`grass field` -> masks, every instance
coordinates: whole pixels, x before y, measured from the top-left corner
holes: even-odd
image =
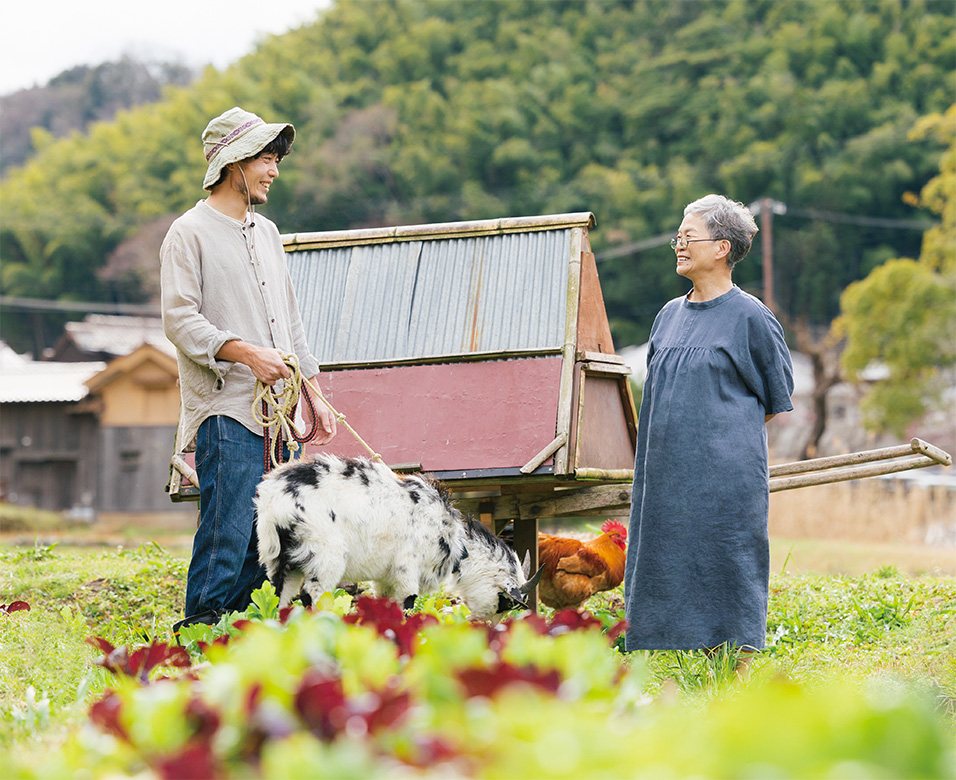
[[[774,540],[768,648],[751,663],[749,679],[742,681],[734,674],[735,658],[708,658],[699,653],[670,652],[635,654],[626,660],[643,666],[642,695],[656,705],[675,699],[697,712],[726,704],[781,679],[791,680],[809,691],[825,696],[835,680],[863,693],[876,681],[892,680],[928,704],[950,739],[956,739],[956,580],[925,550],[807,540]],[[118,645],[140,646],[152,640],[169,641],[169,627],[180,615],[188,547],[181,545],[167,549],[149,541],[135,548],[61,543],[41,544],[38,538],[32,545],[0,546],[0,603],[26,600],[32,610],[0,616],[0,752],[16,757],[19,776],[34,777],[25,767],[43,764],[45,757],[82,733],[90,707],[111,683],[111,676],[93,662],[101,654],[85,641],[94,634]],[[620,614],[620,590],[594,598],[589,606],[598,615],[613,622]]]
[[[842,539],[784,538],[771,537],[771,571],[775,573],[789,572],[796,573],[862,575],[888,565],[894,567],[904,574],[912,576],[934,575],[956,577],[956,550],[949,548],[937,548],[920,545],[850,541]]]
[[[639,653],[600,660],[600,648],[577,652],[563,662],[574,666],[595,651],[598,666],[620,664],[632,674],[585,707],[587,727],[575,714],[580,705],[567,702],[566,729],[586,731],[601,721],[605,699],[620,699],[614,712],[644,712],[636,732],[619,725],[627,740],[664,762],[646,776],[700,776],[956,777],[956,759],[951,748],[938,755],[939,744],[956,745],[956,548],[920,543],[951,497],[883,496],[879,485],[864,489],[832,486],[833,490],[776,498],[771,520],[771,586],[767,649],[754,658],[744,679],[734,672],[738,657],[676,652]],[[0,615],[0,777],[61,777],[65,764],[87,777],[122,776],[177,777],[148,759],[149,748],[104,760],[102,737],[90,737],[91,708],[118,681],[96,662],[101,653],[86,641],[96,635],[117,646],[141,647],[152,641],[170,642],[170,625],[180,617],[191,536],[162,528],[71,527],[56,515],[11,514],[4,508],[0,546],[0,605],[23,599],[32,609]],[[528,745],[497,731],[505,763],[461,776],[514,777],[572,777],[575,764],[550,761],[546,749],[534,761],[524,755]],[[319,754],[327,777],[393,777],[373,756],[393,748],[379,744],[343,760],[336,742]],[[295,777],[281,761],[271,769],[268,749],[251,769],[245,758],[233,756],[208,776]],[[588,608],[608,627],[622,617],[619,589],[593,598]],[[554,702],[543,702],[525,714],[532,722],[543,721],[532,740],[551,730]],[[777,736],[822,752],[816,764],[803,764]],[[506,708],[475,733],[504,728],[514,714]],[[317,760],[309,748],[290,752],[309,756],[298,776],[313,776]],[[142,693],[121,685],[127,709],[145,706],[135,698]],[[264,675],[273,665],[259,658],[242,675]],[[376,651],[363,645],[354,662],[372,664]],[[848,718],[841,727],[856,736],[833,735],[836,712]],[[546,664],[562,640],[535,651]],[[689,743],[699,753],[682,765],[672,757],[686,754]],[[613,766],[607,777],[645,776]],[[749,765],[760,755],[764,772]],[[431,682],[432,689],[445,690],[448,682]],[[599,744],[604,736],[589,730],[591,740]],[[549,530],[588,531],[566,525]],[[924,753],[943,758],[921,763]],[[466,652],[454,644],[447,653]]]

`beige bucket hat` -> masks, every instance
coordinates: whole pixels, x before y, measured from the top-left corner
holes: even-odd
[[[208,166],[203,185],[203,190],[210,190],[217,182],[224,167],[230,163],[240,161],[256,155],[280,134],[284,134],[291,144],[296,136],[293,125],[289,123],[269,124],[256,115],[238,107],[234,107],[209,122],[202,136],[205,156]]]

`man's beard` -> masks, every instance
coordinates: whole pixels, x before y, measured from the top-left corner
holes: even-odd
[[[246,181],[244,177],[240,177],[235,183],[234,188],[250,205],[255,206],[266,203],[266,198],[250,192],[246,184]]]

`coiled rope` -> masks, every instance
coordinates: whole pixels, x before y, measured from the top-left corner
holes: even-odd
[[[311,381],[303,376],[297,356],[291,353],[280,356],[290,370],[291,376],[283,380],[281,393],[277,394],[274,386],[257,380],[252,410],[253,418],[263,428],[265,441],[264,468],[265,473],[282,464],[284,440],[292,453],[298,452],[299,446],[313,440],[318,435],[319,423],[313,398],[317,398],[331,411],[338,424],[346,428],[361,445],[370,453],[371,459],[381,461],[381,456],[373,450],[347,422],[344,414],[338,412]],[[294,418],[300,397],[311,412],[312,428],[301,434],[295,424]]]

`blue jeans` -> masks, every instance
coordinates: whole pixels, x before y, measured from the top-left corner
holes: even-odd
[[[200,492],[200,522],[195,535],[188,572],[184,613],[188,617],[210,610],[218,613],[245,610],[251,602],[251,593],[266,580],[265,569],[259,565],[253,499],[263,474],[264,440],[233,419],[221,416],[206,418],[198,430],[196,444],[196,463]]]

